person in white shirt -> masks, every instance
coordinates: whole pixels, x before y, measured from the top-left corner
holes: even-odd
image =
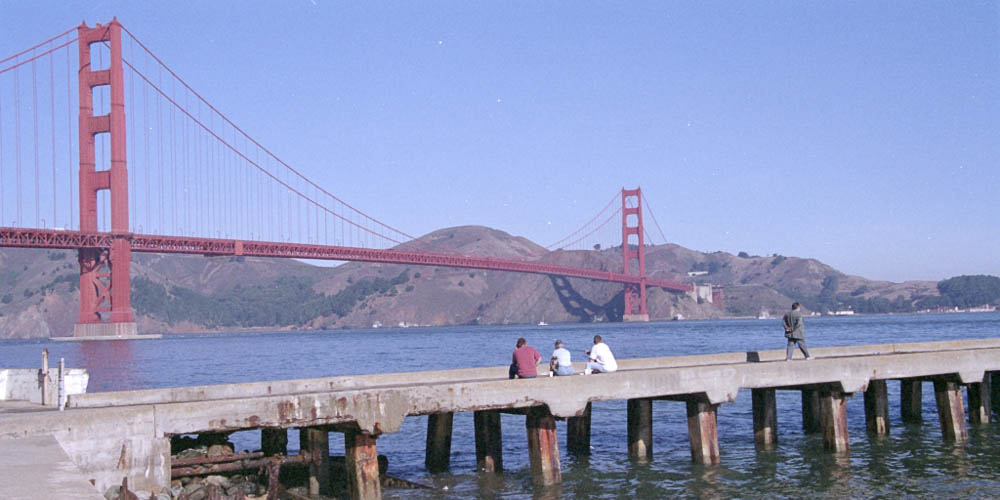
[[[571,362],[571,353],[565,348],[562,340],[555,340],[555,349],[552,354],[550,362],[550,371],[556,376],[566,376],[573,375],[574,371]]]
[[[609,373],[617,371],[617,363],[609,347],[603,342],[601,335],[595,335],[593,340],[594,344],[592,348],[585,352],[589,357],[589,361],[587,365],[587,370],[598,373]]]

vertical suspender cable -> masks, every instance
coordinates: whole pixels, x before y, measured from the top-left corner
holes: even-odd
[[[164,198],[164,183],[163,147],[162,104],[162,97],[157,97],[156,104],[157,126],[157,170],[159,178],[159,193],[156,205],[159,218],[158,234],[163,234],[163,213],[165,209]],[[161,70],[157,87],[162,90],[162,72]]]
[[[16,211],[16,220],[17,224],[23,224],[22,217],[22,203],[21,168],[20,160],[21,156],[20,151],[21,147],[20,130],[20,108],[19,69],[14,69],[15,126],[15,165],[16,169],[15,184],[17,204]]]
[[[72,124],[72,102],[71,89],[70,50],[68,45],[66,48],[66,72],[67,76],[66,80],[67,110],[67,153],[69,188],[69,208],[70,212],[69,216],[70,220],[66,227],[71,228],[76,227],[73,219],[74,209],[74,174],[72,148],[73,143]]]
[[[40,222],[40,186],[39,155],[38,107],[37,84],[37,70],[36,61],[33,60],[31,64],[32,74],[32,101],[33,123],[33,141],[34,163],[34,197],[35,219],[34,223],[37,228]]]
[[[2,86],[0,86],[0,226],[4,225],[4,200],[6,197],[4,196],[3,165],[3,121],[3,99]]]
[[[56,217],[58,212],[57,207],[57,194],[56,187],[57,183],[56,164],[55,118],[54,89],[54,55],[49,53],[50,81],[49,91],[50,99],[50,125],[51,147],[52,179],[52,202],[53,206],[52,223],[53,228],[59,227]]]

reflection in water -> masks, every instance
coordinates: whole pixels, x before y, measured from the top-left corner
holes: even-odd
[[[88,392],[94,392],[115,391],[133,389],[139,387],[133,369],[134,362],[131,341],[123,340],[114,341],[92,341],[80,342],[80,351],[83,368],[87,369],[90,377]]]

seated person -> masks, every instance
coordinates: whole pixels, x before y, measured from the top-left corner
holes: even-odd
[[[564,376],[573,375],[574,371],[571,362],[571,353],[565,348],[562,340],[555,340],[555,349],[552,354],[549,367],[555,376]]]
[[[516,348],[512,355],[512,363],[509,372],[509,378],[532,378],[537,377],[537,373],[536,366],[541,362],[541,355],[531,346],[527,346],[525,338],[519,338],[516,344]]]
[[[586,351],[589,357],[589,361],[586,368],[596,373],[611,373],[617,371],[617,363],[609,347],[603,342],[601,335],[595,335],[593,340],[594,344],[593,348]]]

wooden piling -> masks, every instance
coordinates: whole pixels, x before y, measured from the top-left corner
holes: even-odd
[[[969,422],[974,425],[988,424],[991,420],[991,392],[992,380],[987,372],[982,383],[972,383],[967,386],[969,413]]]
[[[820,419],[825,447],[831,451],[840,452],[849,452],[849,446],[848,421],[846,407],[846,401],[848,394],[832,390],[822,390],[819,395],[820,403]]]
[[[819,394],[817,390],[811,389],[802,389],[801,394],[802,420],[802,428],[805,433],[816,433],[821,431],[820,420],[820,415]]]
[[[557,429],[555,423],[555,419],[547,407],[535,407],[528,411],[526,417],[526,427],[532,476],[533,480],[537,485],[546,486],[557,484],[561,482],[561,474],[558,445]]]
[[[265,456],[280,455],[287,455],[288,433],[287,429],[281,429],[261,428],[261,450]]]
[[[428,414],[425,457],[425,466],[429,472],[442,472],[448,470],[450,463],[451,443],[453,419],[453,413]]]
[[[569,417],[567,420],[567,450],[574,454],[585,455],[590,453],[591,417],[591,413],[592,407],[591,403],[587,403],[586,407],[582,415],[578,417]]]
[[[944,380],[934,380],[935,394],[940,424],[943,438],[948,441],[964,441],[968,439],[968,434],[960,383]]]
[[[319,458],[310,462],[308,488],[311,496],[321,495],[331,495],[331,481],[329,451],[329,431],[323,427],[309,427],[299,429],[300,443],[300,449],[309,452],[311,456]]]
[[[499,472],[503,471],[502,450],[501,413],[496,410],[474,411],[474,427],[477,467],[480,472]]]
[[[901,403],[901,418],[903,422],[912,423],[922,422],[922,381],[918,379],[902,379],[900,391]]]
[[[688,426],[692,460],[696,463],[710,465],[719,463],[719,451],[717,429],[717,405],[713,405],[703,396],[686,400]]]
[[[651,460],[653,451],[652,432],[652,400],[647,398],[641,399],[631,399],[627,401],[627,429],[629,458],[641,461]]]
[[[381,498],[380,474],[376,441],[375,437],[355,431],[344,432],[345,446],[345,466],[351,500],[377,500]]]
[[[776,395],[775,389],[752,389],[752,408],[754,431],[754,440],[757,447],[765,449],[771,449],[777,442],[777,418]]]
[[[889,431],[889,416],[887,384],[886,380],[871,380],[867,389],[864,394],[864,401],[867,431],[872,434],[879,435],[886,435]]]

